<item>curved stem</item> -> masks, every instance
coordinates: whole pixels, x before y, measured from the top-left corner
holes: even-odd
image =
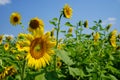
[[[59,32],[60,28],[60,24],[63,13],[61,13],[58,21],[58,26],[57,30],[56,39],[57,43],[56,44],[56,49],[58,45]],[[54,69],[56,72],[56,54],[54,57]]]

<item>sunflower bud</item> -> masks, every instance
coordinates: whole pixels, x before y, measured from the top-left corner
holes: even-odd
[[[88,28],[88,21],[87,19],[84,23],[84,27],[87,28]]]
[[[78,25],[81,26],[82,26],[82,21],[79,21]]]
[[[68,33],[72,34],[73,28],[74,27],[70,27],[68,31]]]
[[[107,30],[107,31],[111,28],[112,24],[108,24],[106,28]]]
[[[56,30],[52,29],[51,33],[51,37],[55,36],[54,35],[54,31]]]

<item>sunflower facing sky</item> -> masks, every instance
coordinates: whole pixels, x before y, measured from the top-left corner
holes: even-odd
[[[10,23],[14,26],[15,26],[21,23],[21,15],[17,12],[13,12],[10,16]]]
[[[26,39],[29,43],[29,45],[25,47],[27,47],[27,49],[26,49],[28,53],[27,54],[26,58],[28,62],[28,66],[31,67],[35,67],[35,69],[40,69],[38,68],[45,67],[47,63],[48,65],[51,57],[50,55],[54,53],[54,51],[50,48],[53,48],[56,44],[56,42],[52,42],[51,39],[50,32],[45,33],[47,34],[38,35],[40,36],[35,36],[33,35],[29,36],[29,39],[26,33]],[[30,35],[29,33],[28,35]]]
[[[64,17],[69,18],[71,18],[72,14],[72,10],[73,11],[71,7],[67,4],[66,4],[63,9],[63,11]]]

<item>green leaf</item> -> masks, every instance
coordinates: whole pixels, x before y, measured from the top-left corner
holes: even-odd
[[[99,20],[98,23],[102,23],[102,20]]]
[[[87,67],[86,68],[87,72],[90,72],[88,73],[93,72],[93,69],[91,69]]]
[[[104,30],[104,29],[100,24],[99,28],[100,26],[100,31]]]
[[[68,66],[75,64],[73,62],[67,54],[68,54],[66,51],[62,50],[56,50],[56,55],[61,58],[61,60],[67,64],[68,65],[70,65]]]
[[[109,74],[110,79],[113,80],[119,80],[113,75]]]
[[[72,77],[79,76],[83,78],[85,75],[82,69],[74,68],[70,67],[68,68],[69,70],[70,75],[74,76]]]
[[[83,28],[81,27],[77,30],[83,31]]]
[[[58,19],[59,18],[53,18],[52,20],[56,21],[57,23]]]
[[[49,23],[55,26],[58,25],[53,21],[49,21]]]
[[[38,75],[35,77],[35,80],[46,80],[45,77],[45,73]]]
[[[59,30],[61,31],[59,32],[66,33],[66,31],[64,30]]]
[[[93,26],[92,28],[89,29],[96,30],[97,28],[97,26]]]
[[[65,25],[71,27],[73,26],[70,22],[66,22]]]

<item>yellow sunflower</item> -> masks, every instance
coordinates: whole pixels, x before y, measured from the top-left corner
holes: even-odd
[[[65,18],[71,18],[72,14],[72,8],[67,4],[66,4],[63,9],[63,13]]]
[[[34,39],[32,36],[28,36],[33,38],[27,38],[30,43],[27,49],[28,51],[27,50],[28,53],[26,57],[26,58],[28,62],[28,66],[33,67],[35,67],[35,69],[40,69],[38,68],[45,67],[47,63],[48,65],[51,57],[50,55],[54,53],[54,50],[50,49],[53,48],[56,44],[56,42],[51,41],[51,39],[50,32],[46,32],[48,33],[41,35],[38,37],[39,36],[34,36]]]
[[[44,29],[44,22],[40,19],[38,17],[34,17],[36,18],[33,18],[30,20],[29,25],[28,31],[31,32],[36,33],[36,30],[38,32],[42,32],[39,34],[43,33]]]
[[[2,35],[0,35],[0,44],[2,44],[2,41],[4,36]]]
[[[113,47],[117,47],[116,42],[116,38],[117,30],[113,30],[110,35],[110,43]]]
[[[6,36],[6,40],[9,41],[10,41],[14,38],[11,36]]]
[[[29,42],[25,40],[26,41],[18,41],[16,44],[16,46],[17,50],[21,52],[22,51],[26,51],[27,46],[26,48],[26,46],[31,43],[29,43]]]
[[[10,23],[14,26],[15,26],[21,23],[21,15],[17,12],[13,12],[10,16]]]
[[[68,31],[69,34],[72,34],[73,30],[73,27],[70,27]]]
[[[13,74],[17,73],[17,71],[13,66],[9,66],[5,68],[3,72],[0,73],[0,80],[3,80],[5,77],[15,75]]]
[[[93,35],[94,41],[95,46],[96,45],[100,37],[100,36],[99,32],[97,32]]]
[[[9,43],[5,43],[4,45],[4,49],[7,51],[9,48]]]

